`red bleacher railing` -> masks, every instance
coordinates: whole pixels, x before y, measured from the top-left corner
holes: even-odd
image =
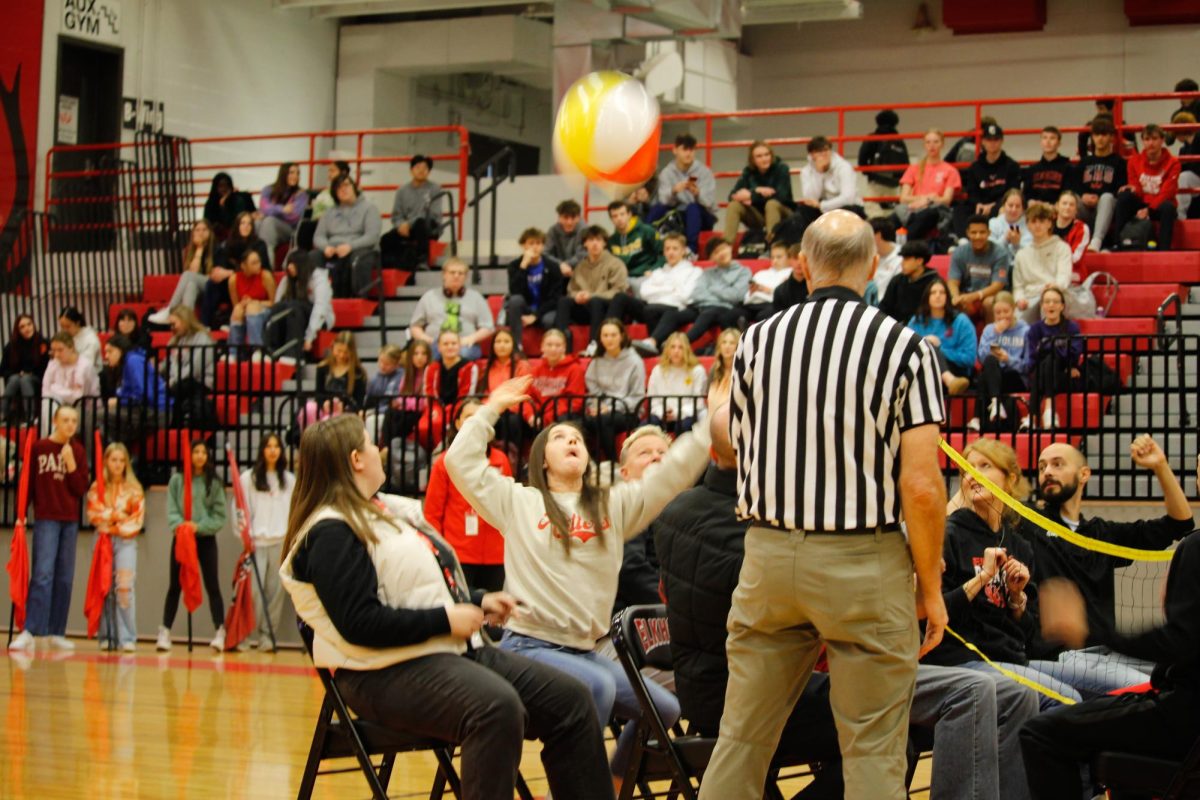
[[[965,100],[798,107],[712,112],[671,113],[662,115],[662,122],[702,122],[704,127],[702,136],[699,131],[690,131],[697,140],[697,150],[702,151],[705,164],[711,168],[715,151],[726,149],[748,149],[755,139],[720,139],[714,137],[714,124],[721,121],[769,118],[831,116],[829,128],[837,132],[824,135],[845,156],[847,143],[898,140],[922,140],[926,132],[924,128],[892,135],[848,134],[846,128],[847,114],[876,112],[889,109],[899,112],[909,110],[964,109],[973,113],[974,127],[967,129],[943,130],[948,148],[957,139],[969,136],[974,137],[977,153],[980,147],[981,119],[996,106],[1043,105],[1081,103],[1095,104],[1097,100],[1112,99],[1114,103],[1113,115],[1120,133],[1140,131],[1145,123],[1132,124],[1123,121],[1129,104],[1153,101],[1199,99],[1200,92],[1162,92],[1158,93],[1073,95],[1050,97],[1001,98]],[[807,145],[813,136],[763,138],[771,147]],[[606,205],[592,205],[590,201],[591,186],[587,183],[584,190],[584,219],[588,219],[592,211],[605,211]],[[1005,128],[1005,136],[1040,136],[1042,127],[1030,128]],[[1058,125],[1064,137],[1088,130],[1086,124]],[[896,165],[860,167],[854,163],[855,170],[861,172],[896,171]],[[736,179],[742,173],[740,169],[714,171],[716,179]],[[1160,124],[1166,130],[1192,130],[1200,132],[1200,125],[1169,125],[1164,118]],[[866,201],[895,202],[898,196],[865,196]],[[665,139],[659,146],[660,152],[671,153],[674,143]],[[790,169],[792,175],[798,175],[802,167],[795,166]],[[1186,156],[1183,162],[1198,161],[1200,157]],[[959,167],[967,167],[968,163],[955,163]],[[720,206],[727,205],[722,196]]]
[[[400,183],[362,183],[363,165],[407,163],[413,154],[393,155],[365,155],[367,138],[375,137],[449,134],[457,137],[457,145],[451,151],[426,153],[435,163],[453,162],[457,179],[443,187],[456,191],[455,206],[459,240],[462,236],[463,214],[467,200],[466,194],[470,146],[468,129],[463,126],[423,126],[208,137],[189,139],[194,159],[191,166],[195,188],[191,197],[198,212],[202,211],[214,174],[221,172],[274,169],[284,162],[295,162],[308,171],[302,186],[313,187],[317,180],[317,168],[343,159],[354,167],[354,174],[363,192],[393,192]],[[123,166],[112,169],[54,170],[55,156],[68,153],[88,153],[98,157],[109,155],[117,159],[140,148],[153,147],[152,142],[133,141],[129,142],[72,145],[56,145],[47,151],[45,159],[43,209],[49,212],[55,205],[82,201],[72,198],[61,199],[53,197],[52,184],[56,180],[134,175],[151,170]],[[276,141],[285,146],[296,142],[307,143],[307,157],[297,156],[292,152],[269,161],[213,161],[194,157],[208,145],[216,145],[225,150],[243,144]],[[317,157],[318,143],[325,141],[336,142],[355,141],[354,156],[345,158]],[[133,197],[115,196],[103,198],[88,197],[86,203],[128,201],[152,205],[156,198],[153,194],[137,193]],[[260,185],[238,186],[256,197]],[[381,206],[382,217],[391,218],[389,202]]]

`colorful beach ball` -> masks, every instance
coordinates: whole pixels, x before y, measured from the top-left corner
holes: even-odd
[[[553,140],[555,158],[559,172],[565,176],[580,175],[609,189],[633,188],[647,182],[656,172],[661,131],[661,123],[658,103],[638,80],[619,72],[603,71],[589,74],[574,83],[563,97],[556,116]]]

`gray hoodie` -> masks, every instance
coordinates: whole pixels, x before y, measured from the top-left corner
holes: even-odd
[[[315,248],[322,251],[325,247],[349,244],[354,251],[378,247],[381,230],[381,218],[378,210],[365,196],[360,194],[355,203],[348,206],[339,203],[321,215],[313,239]]]
[[[625,347],[615,359],[602,355],[592,359],[585,373],[586,384],[589,395],[602,395],[623,400],[626,412],[637,413],[638,407],[645,395],[646,374],[642,358],[630,347]],[[606,410],[602,404],[601,410]]]

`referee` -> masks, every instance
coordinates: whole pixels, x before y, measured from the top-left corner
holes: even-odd
[[[701,800],[758,800],[784,724],[803,689],[824,643],[829,659],[832,706],[841,746],[846,800],[905,798],[905,754],[909,709],[918,660],[917,596],[929,615],[921,654],[939,644],[947,617],[939,586],[946,494],[938,462],[938,427],[944,412],[936,357],[916,333],[862,302],[862,296],[878,262],[870,226],[849,211],[825,213],[805,231],[800,264],[813,292],[807,301],[750,327],[740,342],[733,368],[731,428],[738,456],[737,513],[752,522],[745,539],[745,556],[728,621],[727,654],[730,674],[718,743],[702,783]],[[909,540],[898,527],[903,512]],[[919,594],[913,592],[914,563]]]

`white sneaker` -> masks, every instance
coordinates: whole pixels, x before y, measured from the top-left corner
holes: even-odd
[[[158,325],[169,325],[170,307],[165,307],[155,312],[154,312],[147,317],[148,322]]]
[[[171,634],[170,629],[160,625],[156,642],[156,649],[159,651],[170,651],[172,644]]]
[[[981,429],[981,425],[979,417],[972,417],[967,424],[967,430],[975,432],[979,432]]]
[[[137,647],[135,642],[128,642],[120,646],[123,652],[132,653],[137,651]]]
[[[26,630],[22,630],[11,642],[8,647],[10,650],[31,651],[35,648],[35,638]]]
[[[635,349],[644,354],[655,355],[659,354],[659,347],[656,341],[651,336],[643,339],[638,340],[633,343]]]
[[[255,351],[251,356],[250,363],[261,363],[264,359],[263,353],[260,351]]]
[[[998,408],[999,404],[997,398],[993,398],[989,400],[987,411],[989,422],[995,422],[999,412]]]
[[[588,358],[595,358],[598,348],[597,341],[591,340],[581,353],[581,357]]]
[[[1026,415],[1021,418],[1018,429],[1019,432],[1024,432],[1030,430],[1031,424],[1031,420],[1030,415]]]
[[[1042,415],[1042,427],[1047,430],[1052,429],[1057,429],[1059,426],[1059,419],[1057,414],[1051,408],[1047,408]]]
[[[215,636],[210,643],[210,647],[219,652],[225,651],[225,628],[222,624],[218,629]]]
[[[49,639],[50,646],[54,649],[65,651],[71,651],[75,650],[75,643],[63,636],[51,636]]]

